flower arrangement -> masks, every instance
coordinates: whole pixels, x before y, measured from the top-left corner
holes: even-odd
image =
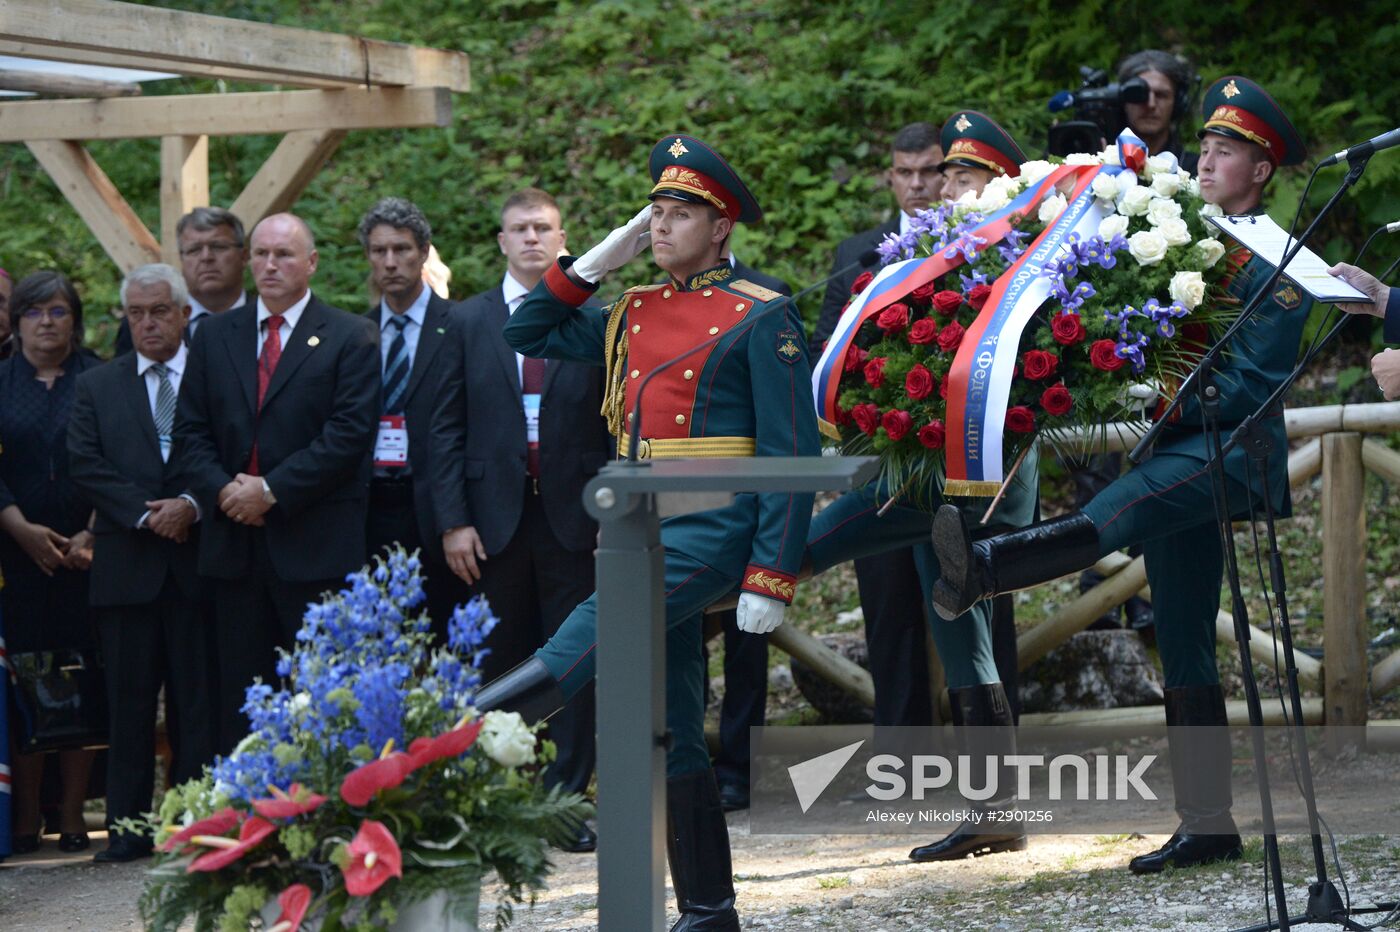
[[[1044,160],[1022,164],[1019,177],[994,177],[980,194],[968,192],[958,201],[920,212],[905,235],[892,234],[877,247],[885,266],[939,256],[954,269],[907,292],[866,318],[846,343],[841,358],[822,361],[839,375],[832,416],[846,454],[881,456],[890,492],[905,490],[917,500],[920,491],[940,485],[951,426],[948,422],[950,377],[961,347],[1007,272],[1043,277],[1049,291],[1021,332],[1001,426],[1005,461],[1010,465],[1040,433],[1063,428],[1096,428],[1130,414],[1160,392],[1171,392],[1212,337],[1240,310],[1223,290],[1234,267],[1206,218],[1221,211],[1201,200],[1196,182],[1169,154],[1147,158],[1139,171],[1120,168],[1116,148],[1097,155],[1068,157],[1069,166],[1113,165],[1116,173],[1098,172],[1082,190],[1083,202],[1096,208],[1088,224],[1080,221],[1048,262],[1026,263],[1023,257],[1045,230],[1066,212],[1071,176],[1014,212],[1016,200],[1060,168]],[[867,271],[853,283],[853,302],[877,277]]]
[[[264,928],[292,932],[307,922],[328,930],[388,928],[402,907],[442,891],[460,913],[473,910],[483,873],[494,870],[507,892],[495,915],[498,929],[512,919],[512,906],[542,887],[549,869],[546,842],[565,838],[592,810],[581,797],[544,790],[532,765],[553,755],[517,714],[494,711],[478,717],[472,706],[485,637],[496,623],[482,597],[457,608],[449,622],[447,646],[434,646],[426,615],[411,613],[423,600],[418,558],[399,550],[347,578],[348,588],[309,607],[293,651],[279,653],[280,690],[259,682],[248,688],[245,707],[252,730],[229,756],[217,759],[202,778],[171,789],[143,829],[156,835],[158,853],[140,904],[148,928],[171,931],[192,915],[197,929],[248,930],[261,914]]]

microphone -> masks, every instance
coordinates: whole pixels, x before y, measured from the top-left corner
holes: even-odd
[[[712,337],[664,362],[648,373],[639,386],[633,406],[633,416],[629,430],[628,463],[637,463],[642,430],[642,416],[641,401],[650,381],[657,375],[696,353],[714,346],[727,335],[727,331]],[[809,285],[792,296],[784,296],[768,308],[753,317],[751,322],[755,323],[765,317],[794,306],[797,300],[825,285],[830,281],[856,268],[873,264],[878,258],[878,252],[872,248],[862,253],[856,261]]]
[[[1378,227],[1371,233],[1351,263],[1353,265],[1359,265],[1361,259],[1366,253],[1374,240],[1383,233],[1386,234],[1400,232],[1400,221],[1395,221]]]
[[[1319,163],[1318,168],[1326,167],[1337,164],[1343,161],[1353,161],[1370,157],[1374,153],[1400,144],[1400,127],[1381,134],[1355,146],[1341,150]]]
[[[1074,97],[1073,93],[1067,90],[1061,90],[1053,95],[1048,103],[1048,110],[1052,112],[1056,112],[1070,108],[1074,105]]]

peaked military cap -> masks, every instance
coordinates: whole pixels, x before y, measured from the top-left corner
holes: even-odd
[[[691,135],[673,134],[662,138],[653,148],[649,161],[649,168],[654,185],[649,198],[667,197],[695,203],[710,203],[733,222],[754,222],[761,219],[762,211],[748,188],[724,159],[715,150]]]
[[[977,111],[965,110],[958,112],[943,125],[940,135],[940,142],[946,158],[939,166],[940,170],[949,165],[963,165],[991,170],[995,174],[1004,174],[1014,177],[1019,175],[1020,165],[1028,159],[1012,137],[992,119]]]
[[[1240,76],[1227,76],[1216,81],[1205,93],[1202,106],[1204,125],[1198,134],[1198,139],[1209,133],[1253,142],[1263,147],[1275,166],[1300,164],[1306,157],[1306,148],[1298,132],[1281,108],[1265,90],[1253,81]]]

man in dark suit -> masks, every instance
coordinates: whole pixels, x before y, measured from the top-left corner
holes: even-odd
[[[191,310],[182,276],[169,265],[153,264],[133,269],[121,286],[122,305],[134,331],[136,350],[80,376],[68,431],[71,476],[96,506],[95,538],[89,597],[96,610],[109,691],[110,741],[107,782],[107,821],[111,835],[110,847],[93,858],[99,862],[124,862],[149,855],[153,839],[115,830],[118,820],[138,817],[151,808],[154,776],[156,699],[164,683],[173,758],[170,779],[177,784],[196,777],[213,756],[213,720],[206,672],[210,667],[209,622],[200,599],[203,586],[197,573],[197,505],[180,477],[180,463],[171,455],[176,399],[189,356],[182,337]]]
[[[371,281],[383,298],[369,313],[380,331],[382,400],[369,502],[367,537],[370,558],[396,543],[421,552],[427,607],[436,635],[445,642],[447,623],[455,606],[470,598],[469,587],[446,567],[433,508],[429,467],[431,419],[439,385],[451,304],[426,286],[422,273],[431,243],[431,227],[419,207],[403,198],[390,197],[379,200],[363,217],[357,231],[371,268]]]
[[[176,444],[184,456],[183,466],[203,514],[199,569],[216,580],[216,640],[220,670],[219,749],[228,752],[247,731],[247,719],[241,712],[245,691],[256,675],[273,681],[277,647],[290,647],[308,604],[364,562],[367,494],[380,400],[380,366],[377,333],[370,321],[320,302],[308,288],[318,260],[310,228],[295,215],[277,214],[260,221],[250,240],[257,303],[212,318],[200,329],[192,346],[176,422]]]
[[[255,296],[244,290],[244,272],[248,262],[244,226],[238,217],[226,209],[215,207],[198,207],[181,217],[177,224],[176,233],[182,275],[189,293],[191,313],[186,329],[187,342],[209,316],[233,309],[255,300]],[[117,356],[133,350],[133,344],[129,322],[123,319],[119,327],[115,347]]]
[[[502,327],[563,249],[566,236],[556,201],[544,191],[528,188],[512,195],[503,205],[498,242],[508,264],[502,285],[472,297],[455,309],[438,405],[433,418],[432,459],[433,493],[446,559],[453,571],[485,595],[500,622],[485,644],[491,651],[482,668],[488,682],[527,658],[553,634],[570,611],[593,592],[597,526],[581,505],[583,486],[611,456],[610,436],[600,412],[603,394],[603,369],[575,363],[522,358],[503,341]],[[590,688],[581,693],[550,722],[550,734],[558,748],[558,757],[545,779],[576,793],[586,790],[594,765],[594,698]],[[596,841],[586,827],[570,850],[592,850]]]

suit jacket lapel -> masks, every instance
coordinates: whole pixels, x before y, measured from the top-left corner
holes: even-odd
[[[499,360],[503,368],[508,385],[512,387],[516,401],[522,403],[522,396],[520,370],[516,354],[505,341],[501,333],[509,318],[509,311],[505,301],[503,291],[498,287],[493,293],[493,302],[491,326],[492,340]]]
[[[315,349],[312,340],[319,344],[318,333],[326,323],[320,302],[313,295],[292,333],[284,338],[283,350],[273,373],[263,400],[263,407],[267,406],[300,366]]]
[[[256,375],[258,350],[256,314],[256,299],[250,304],[227,313],[237,315],[233,320],[230,338],[225,344],[230,360],[230,365],[241,386],[250,411],[256,413],[257,407],[256,391],[257,387]]]
[[[137,372],[137,356],[133,351],[123,364],[122,377],[123,386],[137,423],[144,438],[156,455],[160,454],[159,439],[153,417],[145,378]]]
[[[413,366],[405,392],[404,401],[405,407],[430,369],[443,340],[448,320],[448,302],[433,294],[429,299],[414,356]]]

